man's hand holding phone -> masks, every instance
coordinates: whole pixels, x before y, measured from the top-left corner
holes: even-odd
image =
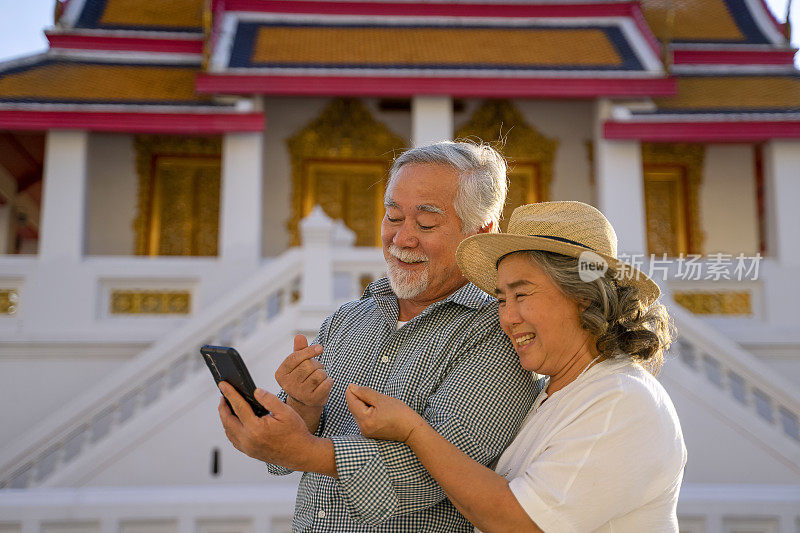
[[[224,396],[220,401],[218,408],[220,417],[227,437],[235,448],[249,456],[265,462],[277,464],[294,470],[305,471],[313,471],[335,477],[336,472],[333,443],[328,439],[322,439],[312,435],[299,415],[291,408],[282,402],[275,395],[257,388],[254,394],[255,400],[269,412],[261,417],[256,415],[246,399],[230,384],[224,381],[219,383],[219,388]]]
[[[294,350],[283,362],[278,368],[275,374],[276,381],[287,394],[287,404],[293,408],[305,422],[310,432],[314,433],[317,429],[324,406],[327,402],[333,386],[333,380],[327,374],[323,365],[315,358],[322,353],[322,346],[317,344],[309,346],[306,337],[299,334],[294,337]]]

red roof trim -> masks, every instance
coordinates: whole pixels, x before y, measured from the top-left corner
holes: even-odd
[[[758,51],[748,50],[733,50],[717,51],[703,50],[677,49],[673,51],[674,64],[679,65],[691,64],[712,65],[793,65],[794,57],[797,50],[768,50]]]
[[[507,17],[560,17],[631,16],[637,2],[614,3],[553,4],[468,4],[405,2],[392,3],[386,2],[340,2],[293,0],[280,1],[276,0],[226,0],[225,11],[309,14],[350,15],[407,16]]]
[[[200,73],[197,78],[197,91],[203,93],[290,95],[299,96],[387,96],[404,97],[423,94],[432,95],[449,95],[461,97],[539,97],[562,98],[588,98],[600,96],[674,96],[678,90],[675,78],[468,78],[442,77],[374,77],[233,75]]]
[[[779,138],[800,138],[800,121],[784,121],[676,122],[672,123],[658,122],[616,122],[610,121],[604,123],[604,138],[612,140],[638,140],[650,142],[759,142]]]
[[[94,131],[140,133],[204,134],[232,132],[250,132],[263,131],[265,121],[263,113],[237,114],[230,113],[202,114],[112,112],[81,112],[25,110],[0,110],[0,129],[27,130],[72,129],[84,129]]]
[[[202,39],[173,39],[138,37],[106,36],[98,36],[78,34],[45,33],[52,48],[119,51],[135,51],[169,53],[201,54],[203,49]]]

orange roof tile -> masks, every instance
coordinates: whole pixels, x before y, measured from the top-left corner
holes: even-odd
[[[683,77],[678,79],[678,92],[676,96],[667,98],[658,98],[654,100],[660,110],[777,110],[800,110],[800,76],[710,76],[708,77]]]
[[[571,65],[612,67],[622,65],[622,59],[606,33],[599,29],[545,29],[535,28],[513,29],[475,28],[309,27],[264,26],[258,30],[252,58],[253,64],[300,64],[305,63],[335,65],[357,64],[362,65],[475,65],[548,66]]]
[[[40,64],[29,67],[15,69],[6,73],[0,72],[0,101],[96,102],[120,103],[139,102],[194,103],[211,104],[211,96],[195,93],[195,79],[198,68],[194,66],[152,65],[122,65],[98,63],[83,63],[59,60],[46,60]]]
[[[75,27],[84,28],[119,29],[133,29],[202,32],[203,0],[85,0]]]
[[[203,0],[175,0],[152,2],[140,0],[107,0],[105,9],[100,20],[102,25],[121,26],[130,26],[139,25],[152,27],[161,26],[196,28],[202,28]]]

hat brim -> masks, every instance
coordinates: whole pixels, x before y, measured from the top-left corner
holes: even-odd
[[[584,252],[591,252],[604,259],[610,268],[618,274],[614,277],[620,285],[628,285],[638,287],[641,301],[648,307],[658,299],[660,292],[659,286],[641,271],[628,263],[618,260],[614,257],[599,253],[582,246],[541,237],[511,234],[484,233],[470,236],[460,244],[456,254],[457,262],[464,276],[486,293],[494,296],[497,286],[497,262],[504,256],[513,252],[533,250],[551,252],[577,258]]]

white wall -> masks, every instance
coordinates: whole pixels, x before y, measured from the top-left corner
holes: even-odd
[[[518,100],[512,102],[523,115],[529,125],[546,137],[558,141],[555,155],[549,200],[575,200],[592,203],[592,188],[590,182],[591,167],[585,142],[592,140],[593,108],[591,102],[574,101]],[[454,116],[456,131],[470,120],[475,110],[483,101],[478,99],[467,100],[464,111]],[[482,139],[490,142],[496,139]]]
[[[592,204],[592,188],[590,183],[591,167],[585,142],[592,140],[594,110],[592,102],[571,101],[517,100],[514,103],[526,118],[527,122],[545,136],[558,141],[550,191],[550,200],[575,200]]]
[[[722,252],[736,255],[740,253],[752,255],[759,251],[757,206],[754,153],[753,146],[748,144],[715,144],[706,147],[703,175],[700,194],[700,212],[702,228],[705,234],[703,254]]]
[[[263,253],[265,257],[276,256],[287,248],[290,240],[287,225],[291,216],[292,204],[291,161],[286,140],[304,128],[319,115],[330,100],[322,98],[265,98],[264,103],[264,111],[266,118],[266,124],[264,136],[264,218]],[[411,130],[411,117],[409,111],[379,111],[377,99],[364,99],[365,103],[369,108],[374,118],[385,125],[396,134],[410,142]]]
[[[135,155],[132,136],[127,134],[91,133],[89,142],[88,160],[88,186],[87,219],[88,223],[87,240],[87,250],[90,255],[132,255],[134,251],[134,237],[133,222],[136,215],[138,178],[135,163]]]

